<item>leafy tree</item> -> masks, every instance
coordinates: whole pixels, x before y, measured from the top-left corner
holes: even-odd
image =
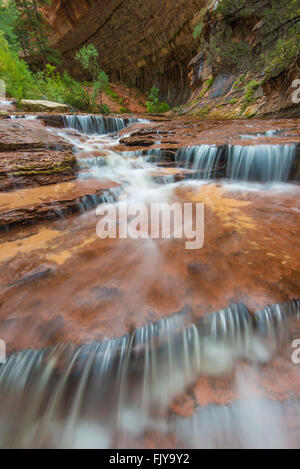
[[[160,102],[159,99],[159,92],[160,90],[154,86],[153,86],[149,93],[149,99],[146,103],[148,113],[162,113],[167,112],[170,108],[168,104],[164,102]]]
[[[8,95],[15,98],[19,101],[23,99],[45,99],[65,103],[82,110],[88,110],[90,106],[90,100],[82,85],[71,77],[65,72],[61,74],[57,72],[55,67],[51,65],[47,65],[46,69],[35,74],[30,70],[27,63],[20,58],[18,54],[8,42],[4,36],[4,33],[0,31],[0,79],[5,82]]]
[[[22,49],[25,58],[29,63],[36,56],[43,64],[45,68],[49,62],[59,64],[59,52],[50,47],[49,42],[50,27],[43,15],[41,8],[47,6],[50,4],[49,0],[10,0],[9,4],[18,12],[17,16],[14,23],[14,30]]]
[[[99,64],[99,52],[93,44],[84,47],[77,53],[75,57],[78,62],[80,62],[84,70],[88,72],[92,76],[93,82],[94,93],[93,97],[95,101],[99,94],[100,100],[101,112],[106,113],[108,112],[107,106],[103,105],[103,92],[107,87],[109,83],[109,78],[107,74],[102,70]]]
[[[0,29],[4,34],[5,39],[9,42],[12,47],[17,51],[19,50],[20,46],[17,35],[15,31],[16,22],[17,22],[19,15],[18,11],[15,5],[14,1],[9,1],[8,3],[4,4],[3,0],[0,0]]]

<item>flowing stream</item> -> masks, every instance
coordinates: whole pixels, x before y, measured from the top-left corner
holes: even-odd
[[[137,301],[133,309],[122,296],[117,302],[132,315],[142,313],[148,299],[142,292],[153,280],[168,257],[174,257],[174,251],[167,251],[174,241],[145,239],[139,249],[143,252],[141,266],[133,272],[129,269],[115,285],[101,287],[103,309],[97,312],[108,318],[105,336],[100,340],[83,341],[81,345],[63,341],[56,346],[36,347],[10,354],[7,363],[0,366],[0,446],[24,448],[104,448],[145,445],[145,435],[157,434],[161,447],[168,445],[170,434],[181,445],[188,447],[293,447],[300,443],[299,431],[294,442],[285,429],[292,415],[300,420],[300,403],[295,395],[283,402],[272,398],[272,391],[263,396],[248,389],[261,389],[262,368],[268,367],[289,341],[291,331],[300,317],[300,302],[296,300],[267,307],[253,314],[243,302],[231,305],[224,297],[224,309],[216,308],[212,314],[195,314],[195,305],[202,302],[198,300],[193,304],[193,284],[190,285],[191,304],[176,314],[166,314],[146,320],[143,327],[125,327],[123,336],[118,334],[111,309],[104,310],[108,295],[116,293],[123,281]],[[124,204],[122,197],[127,196],[128,203],[170,202],[198,196],[203,190],[210,211],[212,201],[217,207],[217,217],[223,217],[231,210],[237,232],[246,226],[251,232],[251,220],[246,214],[236,215],[242,202],[233,197],[240,190],[235,184],[247,182],[247,191],[254,190],[258,201],[283,192],[282,184],[288,180],[295,155],[295,145],[229,146],[225,153],[216,146],[187,147],[177,152],[175,159],[178,170],[192,169],[191,178],[178,182],[159,165],[164,153],[158,149],[144,153],[114,151],[119,142],[117,132],[133,124],[147,122],[136,119],[101,118],[90,116],[66,116],[64,120],[65,129],[54,130],[75,147],[80,168],[79,178],[111,181],[116,185],[100,196],[91,196],[82,203],[81,214],[70,221],[74,237],[80,232],[80,242],[83,246],[92,232],[96,230],[94,210],[99,203],[107,206]],[[237,398],[227,400],[225,405],[196,405],[192,415],[182,416],[171,409],[176,398],[192,388],[200,380],[221,379],[236,372],[232,380]],[[110,249],[109,257],[98,255],[103,267],[103,286],[106,280],[105,269],[110,273],[109,261],[116,264],[122,255],[135,261],[136,254],[129,244],[116,240]],[[209,252],[203,264],[194,262],[191,254],[188,263],[190,275],[199,283],[218,283],[206,262],[215,258]],[[215,188],[216,165],[223,159],[225,163],[224,182]],[[54,283],[50,311],[55,316],[56,301],[60,302],[59,285]],[[181,287],[177,282],[166,296],[182,299]],[[96,269],[90,258],[97,258],[97,252],[82,260],[90,272]],[[63,220],[56,222],[62,236],[69,221]],[[216,231],[213,239],[225,239],[231,234]],[[222,206],[223,191],[230,194]],[[82,288],[89,282],[82,273]],[[70,306],[76,294],[75,289],[69,298]],[[248,366],[248,372],[243,372],[242,362]],[[21,308],[26,309],[27,301],[25,297]],[[109,278],[120,278],[113,272]],[[175,259],[181,271],[180,259]],[[294,190],[286,183],[287,190]],[[83,289],[81,299],[86,298]],[[262,183],[259,187],[251,182]]]

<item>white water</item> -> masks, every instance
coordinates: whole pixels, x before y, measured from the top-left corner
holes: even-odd
[[[77,348],[70,344],[62,344],[52,349],[20,352],[10,357],[7,364],[0,368],[0,447],[101,448],[111,447],[125,437],[141,438],[147,429],[164,435],[170,430],[189,446],[200,447],[215,447],[288,446],[289,442],[283,431],[286,404],[271,403],[267,400],[245,398],[243,389],[252,380],[237,378],[238,400],[228,407],[211,406],[198,409],[192,419],[185,420],[166,414],[173,400],[201,377],[217,377],[230,372],[242,360],[246,360],[255,368],[268,362],[286,342],[293,319],[299,318],[299,304],[295,302],[264,309],[252,318],[244,305],[235,305],[199,320],[190,317],[189,312],[143,327],[124,337],[86,345]],[[139,154],[126,153],[122,155],[113,150],[118,141],[117,136],[95,136],[86,136],[71,133],[66,129],[60,133],[77,148],[79,165],[89,173],[80,176],[117,181],[122,189],[108,191],[101,200],[91,198],[83,202],[82,210],[90,210],[100,202],[115,203],[119,190],[125,190],[130,200],[155,201],[167,201],[177,185],[161,186],[154,181],[151,172],[159,170]],[[182,160],[185,165],[192,163],[203,179],[211,177],[215,160],[218,156],[217,146],[189,149]],[[146,280],[146,273],[141,270],[141,282]],[[294,413],[299,412],[299,405],[296,401]],[[101,152],[102,156],[90,156],[94,152]],[[154,250],[151,250],[152,260],[155,264]],[[267,425],[271,425],[270,433],[266,434]]]
[[[286,182],[289,178],[295,155],[296,145],[265,145],[243,146],[235,146],[229,145],[224,155],[226,167],[226,177],[232,181],[240,181],[269,183]],[[198,179],[213,179],[217,177],[218,167],[222,154],[222,150],[215,146],[207,145],[187,147],[177,151],[175,160],[178,166],[183,166],[190,168],[194,171],[194,177]]]
[[[115,118],[98,116],[88,115],[71,115],[69,116],[63,116],[63,119],[65,128],[68,128],[76,130],[86,135],[90,135],[95,134],[102,135],[117,132],[134,123],[145,123],[149,121],[138,119],[131,119]]]
[[[11,106],[12,103],[10,101],[6,100],[4,100],[0,99],[0,106]]]
[[[274,182],[284,182],[288,179],[294,158],[296,145],[257,145],[255,146],[229,146],[228,150],[227,173],[228,178],[234,181],[256,181],[269,183]]]
[[[37,116],[33,115],[12,115],[9,117],[13,120],[17,119],[32,120],[37,120],[38,118]]]
[[[56,447],[60,448],[93,447],[110,447],[113,443],[113,438],[124,433],[134,438],[141,437],[148,428],[164,433],[169,429],[174,431],[174,421],[172,417],[162,417],[173,399],[201,376],[220,376],[231,371],[234,365],[243,358],[254,364],[267,363],[283,344],[293,319],[299,318],[299,303],[277,305],[259,313],[253,318],[241,303],[192,323],[188,312],[136,330],[132,334],[119,339],[90,344],[77,348],[66,344],[47,350],[21,352],[12,356],[6,365],[0,368],[0,397],[2,404],[0,411],[0,447]],[[198,409],[192,420],[192,424],[187,421],[175,420],[175,430],[184,440],[190,438],[194,446],[208,447],[225,446],[226,436],[235,444],[245,446],[253,434],[247,430],[247,419],[252,412],[253,400],[245,401],[241,392],[241,399],[227,409],[215,407]],[[267,405],[267,416],[277,422],[279,404],[275,403],[274,407]],[[261,418],[265,417],[265,400],[256,400],[256,407],[261,410]],[[282,427],[277,430],[275,444],[286,444],[285,439],[281,439]],[[229,424],[234,427],[232,433],[223,434]],[[205,433],[205,424],[211,429],[201,441],[200,436]],[[237,428],[244,427],[244,435],[237,434]],[[269,437],[265,436],[260,442],[262,446]],[[159,411],[161,418],[154,417]],[[261,435],[265,426],[259,428]]]

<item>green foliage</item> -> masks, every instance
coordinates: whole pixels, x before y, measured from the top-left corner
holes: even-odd
[[[123,106],[124,102],[124,98],[121,97],[108,86],[107,87],[105,91],[108,96],[115,102]]]
[[[233,85],[233,89],[235,90],[241,87],[245,81],[245,77],[243,75],[241,76],[235,81]]]
[[[49,6],[50,4],[50,0],[9,0],[6,12],[13,11],[14,15],[10,17],[13,21],[11,26],[24,55],[25,59],[37,59],[38,62],[42,62],[44,67],[46,67],[47,63],[59,63],[59,52],[51,48],[49,44],[50,27],[42,13],[42,7]]]
[[[244,95],[242,110],[245,111],[249,105],[253,100],[253,96],[256,90],[260,87],[261,83],[260,82],[255,80],[252,80],[248,83],[247,83],[244,89],[245,93],[245,97]]]
[[[198,114],[197,112],[198,117],[203,117],[207,114],[208,114],[211,109],[210,106],[206,106],[202,108],[198,111]]]
[[[4,37],[4,34],[0,32],[0,78],[6,83],[6,90],[9,95],[19,100],[25,98],[32,99],[41,97],[40,91],[32,74],[28,66],[24,61],[19,59],[18,55],[9,45],[7,41]]]
[[[104,71],[100,70],[99,71],[99,75],[98,73],[97,79],[94,84],[94,89],[96,93],[102,92],[103,91],[107,88],[109,83],[109,79],[107,75]]]
[[[6,84],[6,90],[9,95],[15,98],[19,101],[23,99],[45,99],[68,104],[82,110],[88,109],[90,105],[90,100],[82,85],[72,78],[65,72],[61,74],[57,72],[55,67],[51,65],[47,65],[45,71],[35,74],[31,72],[26,62],[20,59],[18,55],[8,43],[3,33],[0,33],[0,77]]]
[[[208,62],[216,72],[227,70],[243,73],[250,71],[255,73],[264,72],[267,78],[279,74],[291,64],[296,62],[300,48],[300,4],[298,0],[221,0],[218,5],[215,12],[218,16],[216,21],[210,21],[210,37],[204,37],[200,22],[193,34],[200,38],[201,48],[206,54]],[[240,27],[244,24],[246,19],[257,25],[258,29],[254,31],[256,38],[255,46],[248,40],[249,31],[246,27],[245,31]]]
[[[93,44],[89,44],[91,45],[85,46],[80,50],[80,51],[76,53],[75,57],[78,62],[80,62],[84,70],[90,72],[94,81],[96,80],[99,73],[100,68],[99,63],[99,53]]]
[[[108,106],[104,105],[102,97],[104,90],[108,88],[109,82],[109,78],[107,74],[102,70],[99,64],[99,53],[94,45],[92,44],[83,47],[75,56],[76,60],[80,62],[84,70],[89,73],[92,77],[93,81],[93,98],[94,104],[97,100],[97,97],[100,96],[100,112],[106,114],[109,109]]]
[[[200,94],[198,98],[198,100],[202,99],[202,97],[206,94],[213,84],[214,82],[214,77],[212,76],[207,80],[205,81],[203,85],[203,89]]]
[[[15,31],[15,25],[19,17],[19,13],[15,5],[15,2],[11,1],[7,4],[4,5],[3,0],[0,0],[0,29],[4,34],[5,39],[13,46],[14,50],[19,51],[20,46],[17,35]]]
[[[159,101],[159,89],[153,86],[149,93],[149,99],[146,103],[147,108],[147,112],[151,114],[152,113],[163,113],[169,111],[170,109],[169,105],[167,103]]]
[[[36,81],[39,89],[45,99],[70,105],[81,110],[89,109],[90,104],[90,98],[83,88],[81,84],[74,79],[66,72],[62,74],[58,73],[54,67],[48,64],[44,72],[40,72],[36,74]]]
[[[195,28],[193,32],[193,36],[195,39],[201,35],[202,33],[202,31],[203,27],[201,21]]]
[[[109,115],[111,111],[110,110],[109,106],[105,104],[102,104],[101,109],[101,113],[105,115]]]
[[[121,107],[119,111],[121,113],[125,114],[130,113],[129,109],[125,107]]]

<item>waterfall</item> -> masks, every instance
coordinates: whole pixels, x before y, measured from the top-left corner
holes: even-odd
[[[260,133],[253,134],[243,135],[241,135],[242,140],[243,139],[249,139],[266,138],[276,137],[280,135],[280,134],[284,132],[284,130],[269,130],[262,134]]]
[[[193,416],[186,419],[176,417],[172,423],[172,430],[189,448],[202,449],[285,449],[300,447],[298,442],[291,443],[287,430],[287,416],[293,415],[294,422],[300,420],[300,404],[295,398],[283,403],[272,399],[262,398],[245,398],[228,405],[211,405],[197,408]],[[246,384],[253,384],[251,379],[243,378]]]
[[[99,157],[94,157],[84,158],[78,159],[78,164],[80,169],[89,169],[95,167],[100,167],[106,166],[106,162],[104,157],[97,156]]]
[[[163,150],[162,150],[159,148],[155,149],[148,150],[146,158],[146,162],[153,163],[157,163],[162,161],[163,159]]]
[[[0,106],[11,106],[12,104],[12,102],[7,100],[4,100],[0,99]]]
[[[294,159],[296,146],[294,145],[259,145],[255,146],[228,146],[227,172],[227,176],[230,180],[237,181],[250,181],[271,183],[272,182],[284,182],[288,180]]]
[[[6,365],[0,366],[0,447],[84,447],[83,437],[89,428],[87,446],[109,447],[116,430],[139,436],[153,424],[164,429],[171,429],[172,422],[153,417],[153,413],[167,410],[173,399],[181,393],[200,376],[218,376],[230,371],[237,362],[243,359],[254,362],[267,363],[282,345],[281,340],[289,331],[293,320],[299,319],[300,302],[294,301],[265,309],[252,317],[244,304],[237,304],[194,322],[190,311],[185,310],[174,316],[138,329],[123,338],[85,345],[77,348],[70,344],[62,344],[52,349],[19,352],[9,358]]]
[[[115,133],[134,123],[145,123],[149,121],[140,119],[130,118],[132,119],[126,118],[127,119],[120,118],[106,117],[90,115],[70,115],[66,116],[62,116],[65,128],[73,129],[83,134],[90,135],[95,134],[102,135],[106,134]]]
[[[177,163],[181,166],[183,165],[187,168],[191,168],[194,172],[194,178],[203,179],[210,179],[215,176],[214,171],[217,165],[219,154],[219,150],[217,146],[205,145],[197,146],[188,147],[178,150],[175,158]]]
[[[233,181],[238,181],[261,182],[267,183],[276,182],[284,182],[288,180],[294,160],[295,155],[296,145],[271,145],[237,146],[229,145],[227,149],[225,161],[226,165],[226,177]],[[206,145],[188,147],[178,150],[176,154],[176,164],[194,170],[194,177],[200,179],[210,179],[223,176],[222,168],[220,166],[222,150],[216,146]],[[268,132],[271,135],[273,131]]]

